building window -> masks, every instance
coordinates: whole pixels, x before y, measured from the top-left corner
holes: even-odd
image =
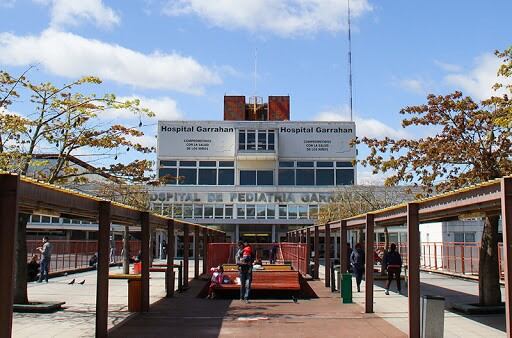
[[[204,208],[204,218],[213,218],[214,214],[213,216],[214,210],[214,206],[212,205],[205,205]]]
[[[287,219],[287,205],[279,205],[279,219]]]
[[[184,205],[183,210],[183,214],[184,218],[192,218],[193,216],[193,210],[192,205]]]
[[[275,205],[270,204],[272,205],[267,205],[266,208],[267,215],[267,219],[274,219],[275,217]]]
[[[246,205],[246,218],[249,219],[255,219],[255,205]]]
[[[273,151],[275,148],[275,130],[239,130],[239,150],[244,151]]]
[[[266,219],[266,205],[262,205],[258,204],[260,205],[256,205],[256,214],[258,219]]]
[[[178,180],[179,184],[184,185],[196,185],[197,183],[197,169],[193,169],[181,168],[180,166],[178,173],[179,178]]]
[[[234,185],[234,161],[179,161],[160,161],[161,167],[159,170],[159,178],[167,185],[177,184],[184,185]],[[162,166],[165,165],[174,165],[174,167]]]
[[[232,219],[233,217],[233,205],[226,205],[225,208],[225,218],[228,219]]]
[[[316,172],[316,180],[315,185],[320,186],[330,186],[334,185],[334,169],[317,169]]]
[[[323,186],[346,185],[352,185],[354,182],[354,169],[351,162],[309,161],[279,161],[278,183],[279,185],[288,186],[294,185],[299,186]]]
[[[354,183],[354,170],[352,169],[336,169],[336,185],[353,185]]]
[[[211,169],[199,168],[199,180],[198,184],[201,185],[217,185],[217,169]]]
[[[248,185],[252,186],[259,185],[274,185],[273,175],[273,171],[269,170],[240,170],[240,185]]]
[[[194,210],[194,214],[193,218],[203,218],[203,205],[199,205],[201,204],[197,205],[194,205],[193,210]]]
[[[295,185],[295,170],[293,169],[279,169],[278,179],[279,185],[287,186],[291,186]]]
[[[237,218],[240,219],[245,219],[245,206],[238,206],[237,209]]]
[[[241,170],[240,173],[240,185],[256,185],[256,171],[245,170]]]
[[[315,185],[314,173],[314,169],[297,169],[296,172],[296,185],[299,186],[311,186]]]

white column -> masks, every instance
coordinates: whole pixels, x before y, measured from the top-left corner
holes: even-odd
[[[272,225],[272,242],[275,243],[276,241],[276,225]]]
[[[235,227],[235,238],[234,242],[236,243],[238,242],[240,238],[239,230],[239,226],[238,223]]]

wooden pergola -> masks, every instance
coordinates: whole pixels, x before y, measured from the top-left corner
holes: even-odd
[[[339,255],[342,272],[347,272],[347,229],[366,228],[365,248],[366,252],[365,263],[367,267],[374,267],[374,234],[375,227],[399,225],[407,225],[408,298],[409,336],[415,338],[420,336],[420,244],[419,223],[450,220],[456,219],[459,215],[476,212],[491,215],[501,214],[504,252],[503,256],[505,280],[506,333],[508,337],[512,337],[511,329],[512,317],[512,301],[509,286],[512,276],[512,175],[466,188],[428,198],[421,199],[349,218],[288,232],[288,240],[294,242],[302,241],[307,243],[311,241],[310,231],[314,231],[314,248],[318,248],[320,231],[325,233],[325,285],[330,286],[330,262],[332,255],[330,248],[330,236],[333,231],[340,231],[341,242]],[[373,269],[367,268],[365,272],[365,313],[373,313],[374,292],[373,283]],[[314,262],[314,277],[318,278],[319,258],[315,253]]]
[[[0,289],[0,337],[12,337],[13,288],[15,253],[15,237],[19,213],[32,213],[36,211],[46,211],[66,217],[82,219],[98,222],[98,255],[96,305],[96,337],[107,337],[109,278],[109,240],[111,224],[138,225],[141,229],[141,248],[142,256],[141,289],[142,312],[149,311],[150,299],[149,295],[150,235],[152,227],[168,230],[170,250],[167,256],[167,269],[165,277],[167,296],[172,296],[174,289],[174,279],[172,271],[174,256],[174,230],[181,229],[184,234],[184,252],[189,252],[189,233],[192,228],[196,237],[195,245],[198,253],[198,239],[201,230],[205,249],[209,241],[220,239],[224,232],[181,220],[177,220],[85,194],[72,190],[40,182],[29,178],[7,173],[0,173],[0,256],[3,260],[3,283]],[[188,283],[188,255],[184,255],[184,267],[183,275],[185,283]],[[199,276],[199,255],[195,254],[195,277]],[[206,250],[203,252],[203,272],[206,272]]]

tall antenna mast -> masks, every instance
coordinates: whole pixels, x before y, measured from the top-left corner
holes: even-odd
[[[257,48],[255,48],[254,55],[254,95],[256,98],[257,92]]]
[[[350,4],[350,0],[347,0],[348,8],[348,42],[349,46],[348,51],[348,55],[349,77],[349,89],[350,111],[350,121],[353,121],[353,95],[352,74],[352,62],[351,41],[351,23]]]

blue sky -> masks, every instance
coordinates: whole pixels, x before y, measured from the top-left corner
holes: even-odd
[[[83,75],[96,75],[105,80],[102,90],[124,97],[139,97],[163,119],[222,119],[223,94],[254,95],[253,67],[256,48],[258,69],[256,92],[258,96],[290,94],[293,120],[346,119],[348,102],[347,67],[346,0],[117,0],[0,0],[0,68],[19,75],[29,64],[38,66],[31,76],[35,80],[49,80],[60,84]],[[426,93],[446,93],[456,88],[477,98],[486,98],[494,81],[498,63],[492,52],[512,45],[512,26],[509,22],[512,4],[509,0],[486,2],[474,0],[391,1],[351,0],[353,12],[353,60],[355,117],[359,136],[411,136],[410,132],[401,129],[399,111],[403,106],[424,103]],[[154,142],[154,122],[146,121],[147,143]],[[368,171],[360,170],[360,179],[370,178]],[[12,110],[23,112],[23,102]],[[121,119],[126,116],[110,116]]]

